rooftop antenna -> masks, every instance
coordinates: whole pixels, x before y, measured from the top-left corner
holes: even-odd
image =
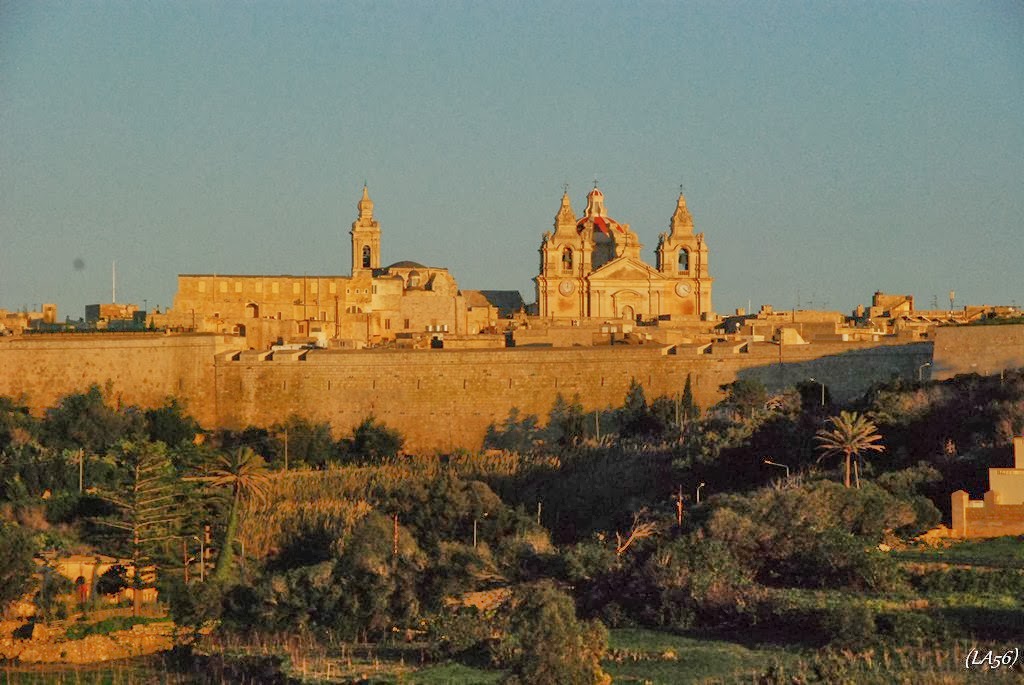
[[[116,304],[116,260],[113,260],[112,265],[112,297],[111,302]]]
[[[955,291],[950,289],[949,294],[950,310],[952,311],[954,308],[955,295]]]

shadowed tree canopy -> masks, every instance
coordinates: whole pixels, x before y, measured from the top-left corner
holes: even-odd
[[[20,527],[0,520],[0,612],[4,611],[9,603],[21,597],[28,588],[30,579],[35,568],[33,561],[34,548],[29,533]]]
[[[373,416],[369,416],[356,426],[350,439],[343,441],[343,447],[352,457],[376,459],[396,456],[404,444],[404,439],[398,431],[378,421]]]
[[[103,453],[122,439],[133,439],[146,433],[145,416],[133,409],[118,410],[106,404],[102,392],[96,384],[83,393],[76,393],[65,396],[56,407],[47,411],[46,426],[47,437],[50,444],[59,448],[81,448],[91,453]]]

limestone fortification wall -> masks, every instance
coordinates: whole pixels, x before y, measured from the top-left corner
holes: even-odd
[[[932,378],[940,381],[959,374],[976,373],[983,375],[997,373],[1004,369],[1024,367],[1024,325],[1002,325],[941,327],[935,330],[935,355]]]
[[[931,355],[930,343],[880,347],[842,345],[798,346],[783,349],[783,364],[779,365],[777,345],[764,345],[744,354],[730,348],[707,355],[691,348],[672,355],[669,347],[521,348],[502,350],[422,350],[374,352],[313,351],[267,359],[265,354],[221,355],[216,365],[218,420],[224,426],[269,425],[294,412],[331,423],[336,431],[346,432],[370,413],[405,434],[410,449],[420,450],[479,447],[489,424],[501,422],[513,408],[545,418],[558,394],[570,399],[577,395],[586,410],[620,406],[633,377],[643,384],[648,398],[681,393],[689,373],[697,402],[706,408],[723,397],[718,387],[742,377],[761,380],[772,389],[785,388],[812,377],[825,381],[836,399],[847,399],[863,392],[872,382],[895,375],[910,378]]]
[[[775,391],[813,377],[825,382],[834,398],[847,399],[863,392],[872,382],[897,376],[915,379],[918,366],[931,359],[932,343],[882,346],[865,342],[782,346],[766,343],[717,343],[709,347],[672,347],[652,345],[579,348],[520,348],[493,350],[421,350],[253,352],[229,349],[231,340],[210,335],[141,335],[53,336],[14,339],[0,342],[0,395],[22,396],[36,412],[53,405],[65,394],[86,389],[92,382],[108,388],[115,401],[147,407],[159,405],[170,395],[177,395],[204,427],[270,425],[293,413],[329,422],[340,435],[371,413],[402,432],[412,450],[480,447],[488,424],[502,421],[513,408],[545,418],[559,393],[568,398],[578,395],[586,410],[620,406],[633,377],[644,385],[648,398],[681,392],[689,373],[697,402],[705,408],[722,399],[719,386],[741,378],[758,379]]]
[[[22,398],[36,413],[53,406],[65,395],[85,390],[94,383],[109,391],[112,401],[148,407],[159,406],[171,395],[184,399],[190,412],[204,425],[212,425],[216,420],[214,384],[214,359],[217,352],[226,346],[222,337],[209,335],[170,336],[157,333],[108,335],[100,334],[52,335],[0,339],[0,395]]]

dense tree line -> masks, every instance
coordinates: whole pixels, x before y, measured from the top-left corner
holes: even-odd
[[[122,556],[157,569],[156,580],[178,623],[196,628],[215,619],[223,632],[306,632],[331,639],[380,640],[402,635],[429,640],[434,656],[482,659],[524,682],[603,682],[604,626],[767,631],[776,637],[854,643],[865,636],[925,631],[925,626],[848,607],[806,608],[787,600],[789,590],[839,589],[853,593],[897,593],[923,587],[969,587],[989,581],[971,577],[909,574],[879,547],[921,533],[940,522],[951,491],[964,487],[980,496],[988,467],[1005,465],[1010,436],[1024,432],[1024,373],[1014,372],[995,377],[960,377],[941,383],[881,383],[856,402],[840,407],[817,381],[773,395],[757,382],[741,380],[724,387],[724,400],[714,407],[698,408],[688,379],[676,396],[649,398],[635,381],[619,406],[586,413],[579,398],[556,397],[546,418],[513,412],[489,429],[485,445],[514,467],[468,468],[474,457],[460,453],[435,457],[436,468],[405,469],[422,459],[403,454],[400,434],[369,416],[339,440],[326,424],[288,416],[272,427],[206,432],[173,399],[150,411],[112,405],[97,386],[67,397],[40,418],[11,398],[0,398],[0,601],[7,603],[33,587],[40,607],[51,607],[58,580],[31,574],[35,552],[90,550]],[[275,511],[276,538],[246,554],[245,524]],[[322,497],[301,497],[287,486],[299,474],[323,473]],[[482,610],[467,597],[496,596],[496,604]],[[115,588],[139,580],[115,575],[103,581]],[[199,561],[199,540],[208,558]]]

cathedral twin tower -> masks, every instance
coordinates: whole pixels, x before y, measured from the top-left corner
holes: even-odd
[[[670,225],[670,232],[660,234],[657,250],[657,268],[652,268],[640,258],[641,243],[628,224],[619,223],[607,215],[602,192],[596,187],[587,195],[587,204],[582,217],[576,219],[567,192],[563,197],[554,224],[554,232],[545,232],[540,246],[541,262],[539,275],[535,278],[538,312],[541,318],[579,320],[589,318],[636,320],[696,318],[711,314],[711,279],[708,270],[708,250],[702,233],[695,234],[692,219],[681,192]]]
[[[702,233],[695,233],[692,218],[681,192],[670,222],[670,232],[659,234],[656,269],[641,259],[642,245],[630,226],[610,218],[605,208],[603,193],[596,187],[588,194],[586,207],[581,218],[574,215],[567,192],[563,196],[554,223],[554,231],[544,233],[540,249],[540,272],[536,278],[537,312],[541,318],[579,321],[584,319],[673,320],[703,318],[712,313],[711,298],[712,279],[708,271],[708,250]],[[365,186],[358,207],[359,214],[350,231],[352,247],[352,275],[371,274],[380,269],[381,230],[373,214],[373,205]]]

